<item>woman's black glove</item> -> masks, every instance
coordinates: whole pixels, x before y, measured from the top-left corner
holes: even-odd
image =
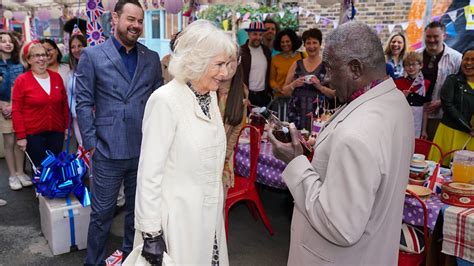
[[[163,237],[163,235],[161,234],[157,236],[150,236],[149,234],[145,233],[144,232],[143,237],[144,241],[141,255],[152,265],[155,266],[161,266],[162,264],[163,259],[163,255],[166,250],[166,246]]]

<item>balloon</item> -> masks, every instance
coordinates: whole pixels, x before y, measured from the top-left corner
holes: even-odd
[[[50,17],[53,19],[58,19],[63,15],[61,10],[60,10],[57,8],[52,8],[50,13]]]
[[[26,13],[22,11],[16,11],[14,12],[13,13],[13,18],[17,21],[21,23],[25,22],[26,18]]]
[[[5,10],[3,14],[3,16],[7,19],[11,19],[13,18],[13,14],[12,11],[8,10]]]
[[[169,13],[176,14],[180,12],[182,10],[183,6],[183,0],[165,0],[164,5],[165,10]]]
[[[37,12],[37,16],[40,21],[47,21],[51,18],[51,14],[49,10],[45,9],[39,9]]]

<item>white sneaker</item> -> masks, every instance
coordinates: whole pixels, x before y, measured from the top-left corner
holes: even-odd
[[[32,186],[32,182],[30,177],[24,174],[23,175],[19,175],[17,176],[20,182],[23,187],[27,187]]]
[[[8,202],[2,199],[0,199],[0,207],[3,206],[5,206],[7,203]]]
[[[9,185],[12,190],[19,190],[23,187],[22,186],[19,179],[15,176],[10,176],[9,179]]]

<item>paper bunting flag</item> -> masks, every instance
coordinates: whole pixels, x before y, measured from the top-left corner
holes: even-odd
[[[87,26],[87,39],[88,43],[90,46],[94,46],[104,42],[105,40],[104,36],[103,35],[103,30],[101,25],[97,22],[89,22]]]
[[[266,19],[268,15],[268,13],[263,13],[263,14],[262,18],[263,16],[263,20],[267,20]]]
[[[455,22],[457,18],[457,10],[453,10],[455,11],[451,11],[447,13],[450,18],[453,22]]]
[[[283,18],[285,16],[285,12],[284,11],[280,11],[279,14],[280,18]]]
[[[307,10],[306,13],[306,17],[309,17],[311,15],[311,11]]]
[[[423,25],[423,20],[421,19],[417,20],[416,19],[416,24],[419,29],[421,29]]]
[[[408,22],[404,22],[400,24],[403,30],[406,30],[408,27],[409,23]]]
[[[393,24],[389,24],[388,27],[389,33],[392,33],[395,27],[395,25]]]
[[[338,27],[338,21],[334,20],[335,21],[332,21],[334,29]]]
[[[319,15],[315,15],[314,20],[315,18],[315,23],[319,23],[319,22],[321,18]]]
[[[222,23],[223,29],[224,31],[228,31],[229,25],[229,20],[225,19]]]
[[[240,12],[236,12],[236,19],[240,19],[241,15]]]
[[[243,16],[242,20],[245,21],[249,19],[250,15],[250,13],[248,12]]]
[[[90,21],[94,21],[99,20],[102,15],[104,12],[104,8],[101,0],[88,0],[87,5],[87,16]]]
[[[377,24],[375,27],[377,33],[380,34],[383,30],[383,25],[381,24]]]
[[[303,7],[299,7],[298,9],[298,13],[301,14],[303,13],[304,9]]]
[[[329,24],[330,20],[326,18],[323,18],[322,26],[325,27]]]
[[[452,37],[458,36],[457,35],[457,33],[453,22],[451,22],[446,25],[446,34]]]

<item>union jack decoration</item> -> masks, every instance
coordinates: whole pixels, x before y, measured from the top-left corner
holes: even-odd
[[[105,40],[102,27],[98,21],[93,22],[89,21],[87,25],[87,39],[88,43],[90,46],[94,46],[104,42]]]
[[[96,21],[100,19],[104,12],[104,8],[102,2],[102,0],[88,0],[87,3],[87,16],[89,21]]]
[[[90,152],[86,151],[83,146],[79,145],[78,148],[77,153],[77,157],[78,159],[82,159],[87,167],[88,168],[90,168]]]

